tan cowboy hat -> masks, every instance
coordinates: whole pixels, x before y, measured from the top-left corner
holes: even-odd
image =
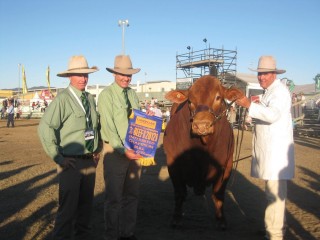
[[[68,70],[65,71],[57,74],[57,76],[62,77],[67,77],[73,74],[87,74],[95,72],[99,70],[98,68],[94,66],[91,68],[88,67],[88,64],[86,59],[84,56],[80,55],[81,56],[72,56],[69,61]]]
[[[277,69],[276,66],[276,59],[271,56],[261,56],[259,60],[258,67],[255,71],[255,69],[252,69],[248,68],[252,71],[259,72],[274,72],[278,74],[281,74],[286,72],[286,70]]]
[[[119,55],[115,57],[114,66],[114,68],[107,68],[105,69],[112,73],[118,73],[126,75],[131,75],[139,72],[142,69],[138,68],[134,69],[132,66],[132,63],[129,55]]]

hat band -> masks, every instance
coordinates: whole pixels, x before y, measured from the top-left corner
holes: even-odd
[[[274,68],[257,68],[262,70],[264,69],[267,70],[278,70]]]
[[[68,71],[72,70],[76,70],[87,69],[91,69],[87,67],[82,67],[80,68],[74,68],[68,69]]]
[[[114,69],[121,69],[119,70],[124,69],[122,70],[130,69],[134,69],[132,67],[130,68],[126,68],[114,67]]]

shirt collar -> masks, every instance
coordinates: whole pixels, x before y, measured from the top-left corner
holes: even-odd
[[[275,79],[273,83],[265,90],[268,91],[269,91],[275,87],[280,83],[280,79]]]
[[[124,88],[120,87],[115,81],[113,84],[112,82],[112,85],[115,90],[117,94],[122,94],[124,91],[123,92]],[[125,89],[127,89],[127,93],[128,92],[130,88],[129,87]]]
[[[74,87],[70,84],[69,87],[72,88],[72,89],[78,97],[81,97],[82,93],[86,91],[81,91],[78,89]]]

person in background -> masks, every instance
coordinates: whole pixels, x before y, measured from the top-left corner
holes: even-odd
[[[168,123],[170,119],[170,111],[169,107],[167,107],[165,112],[166,122]]]
[[[240,106],[247,108],[249,116],[256,119],[255,124],[255,130],[253,134],[252,162],[251,169],[251,176],[265,180],[265,191],[267,202],[265,213],[264,221],[266,229],[266,239],[277,240],[282,240],[284,236],[286,226],[285,219],[285,203],[287,196],[287,180],[294,178],[294,149],[293,132],[291,112],[291,99],[289,90],[277,78],[277,74],[282,74],[286,70],[276,69],[276,60],[271,56],[261,56],[259,60],[258,67],[255,71],[258,73],[258,80],[260,85],[265,91],[259,103],[252,102],[246,97],[237,100],[236,103]]]
[[[72,56],[69,62],[68,70],[57,74],[57,76],[69,78],[70,84],[66,89],[57,95],[46,110],[40,122],[38,129],[38,134],[43,147],[48,156],[57,163],[59,182],[59,203],[58,210],[53,231],[53,239],[61,240],[72,239],[74,231],[74,239],[90,239],[90,222],[93,203],[96,171],[96,167],[99,159],[99,153],[102,148],[102,143],[99,144],[99,120],[94,99],[92,95],[85,91],[86,86],[89,78],[89,74],[99,70],[95,67],[89,68],[85,56]]]
[[[10,122],[13,129],[14,127],[14,116],[15,112],[14,111],[13,100],[10,100],[9,98],[8,103],[7,113],[8,115],[7,124],[7,128],[9,128],[10,124]]]
[[[234,128],[234,125],[236,121],[236,110],[234,106],[232,105],[231,105],[229,110],[228,113],[227,118],[230,123],[231,127]]]
[[[98,109],[101,116],[101,135],[104,142],[104,169],[105,191],[105,207],[104,211],[105,223],[105,239],[110,240],[133,240],[137,239],[134,234],[137,220],[137,213],[141,168],[139,160],[141,156],[130,149],[126,149],[124,146],[125,139],[128,127],[128,119],[133,109],[139,109],[139,100],[135,91],[129,87],[133,75],[139,72],[141,68],[133,68],[130,56],[126,55],[119,55],[115,57],[113,68],[106,68],[114,77],[114,82],[100,93],[98,100]]]
[[[297,101],[301,101],[301,105],[302,113],[305,114],[306,104],[305,99],[306,99],[303,93],[301,91],[297,97]]]
[[[162,114],[163,116],[161,109],[159,109],[159,104],[157,103],[155,103],[152,109],[153,113],[154,111],[154,116],[156,116],[162,118]]]

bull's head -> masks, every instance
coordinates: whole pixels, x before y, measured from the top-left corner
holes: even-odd
[[[174,90],[167,93],[165,97],[169,100],[176,103],[182,103],[188,101],[192,124],[192,133],[201,137],[205,144],[208,135],[213,133],[215,128],[215,124],[226,112],[226,108],[225,99],[230,101],[234,101],[239,98],[240,98],[244,95],[240,90],[233,88],[228,89],[222,86],[219,80],[212,76],[203,76],[196,81],[188,90]]]

